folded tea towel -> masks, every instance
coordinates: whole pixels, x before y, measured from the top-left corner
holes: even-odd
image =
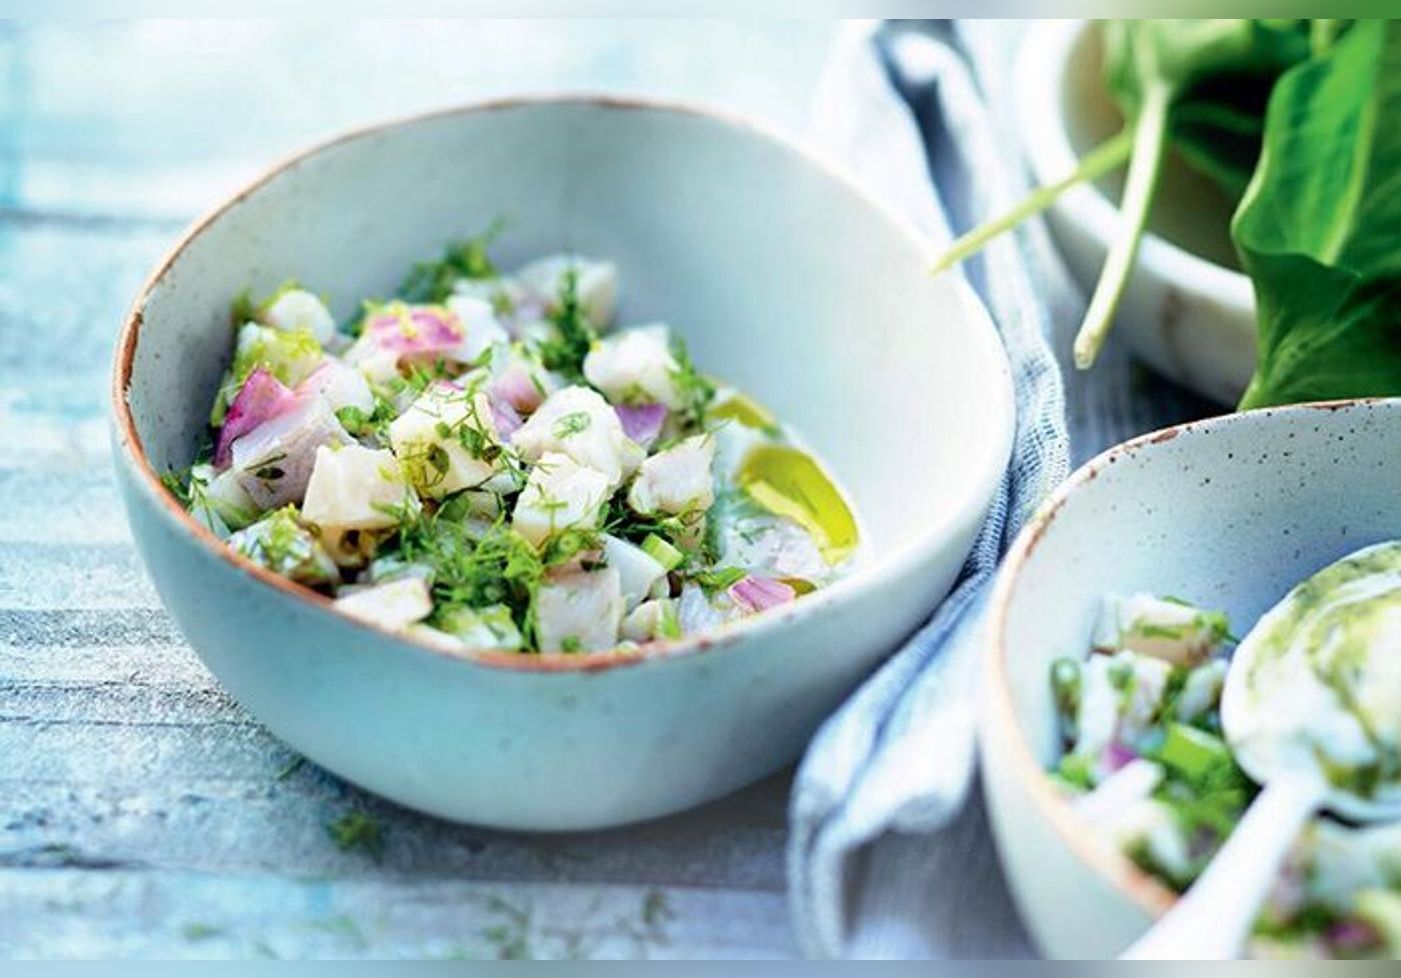
[[[998,325],[1015,381],[1018,421],[1011,463],[955,587],[929,620],[820,730],[797,771],[790,811],[789,869],[795,927],[805,952],[821,957],[1018,956],[1029,950],[1002,881],[975,785],[975,691],[988,593],[999,560],[1036,505],[1068,474],[1069,446],[1061,371],[1053,353],[1053,332],[1077,321],[1084,298],[1068,277],[1041,223],[1035,220],[996,241],[963,269]],[[941,243],[1017,199],[1028,186],[1008,114],[1010,94],[1002,90],[1017,33],[987,23],[852,24],[838,37],[815,103],[813,137],[860,180]]]
[[[1000,331],[1016,383],[1018,426],[1012,460],[987,520],[955,587],[931,618],[820,730],[797,773],[791,806],[790,881],[796,930],[805,950],[814,955],[884,957],[1009,957],[1031,951],[1002,881],[973,773],[977,669],[985,648],[981,632],[987,592],[999,558],[1040,501],[1076,463],[1132,435],[1218,412],[1216,407],[1135,366],[1112,335],[1092,372],[1077,373],[1065,362],[1084,307],[1084,294],[1070,281],[1039,219],[998,240],[962,269],[989,308]],[[815,102],[813,137],[873,191],[921,225],[935,242],[946,241],[1019,198],[1029,185],[1017,138],[1013,64],[1024,32],[1048,28],[1037,22],[965,21],[850,25],[838,40]]]

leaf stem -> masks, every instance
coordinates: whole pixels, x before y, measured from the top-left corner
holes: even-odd
[[[1312,56],[1318,57],[1328,53],[1342,28],[1342,21],[1335,19],[1313,19],[1310,25],[1310,43]]]
[[[1092,366],[1107,336],[1135,261],[1154,198],[1165,153],[1170,108],[1175,92],[1167,82],[1157,82],[1146,89],[1133,130],[1133,151],[1120,208],[1118,233],[1110,247],[1105,263],[1074,345],[1074,358],[1077,368],[1086,369]]]
[[[1008,211],[960,236],[934,264],[932,274],[939,274],[981,250],[989,241],[1050,207],[1064,192],[1083,183],[1091,182],[1127,164],[1133,149],[1134,133],[1126,128],[1088,152],[1073,171],[1064,177],[1044,186],[1038,187]]]

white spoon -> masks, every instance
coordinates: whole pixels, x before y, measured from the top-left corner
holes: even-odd
[[[1237,649],[1223,690],[1221,716],[1224,733],[1242,768],[1264,788],[1227,841],[1187,894],[1123,955],[1130,959],[1226,959],[1238,956],[1287,854],[1306,822],[1323,808],[1356,822],[1401,819],[1401,784],[1396,767],[1401,741],[1401,540],[1362,549],[1320,571],[1294,589],[1256,624]],[[1383,780],[1367,795],[1329,778],[1326,770],[1354,770],[1379,764]]]

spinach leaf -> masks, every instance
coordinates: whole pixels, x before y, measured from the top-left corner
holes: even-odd
[[[1103,269],[1074,345],[1074,360],[1081,369],[1091,367],[1106,338],[1136,258],[1158,184],[1174,107],[1197,86],[1216,75],[1276,74],[1310,53],[1306,22],[1291,20],[1218,19],[1214,20],[1122,20],[1106,22],[1106,85],[1130,122],[1135,137],[1120,210],[1118,234],[1110,246]]]
[[[1261,164],[1232,223],[1232,237],[1254,285],[1259,316],[1256,373],[1242,401],[1241,408],[1345,396],[1401,394],[1401,25],[1393,21],[1357,21],[1319,56],[1290,70],[1280,79],[1270,99]]]
[[[1171,115],[1171,141],[1179,155],[1193,168],[1215,182],[1235,204],[1242,198],[1257,165],[1262,143],[1265,111],[1276,76],[1230,74],[1221,76],[1196,87],[1175,105]]]

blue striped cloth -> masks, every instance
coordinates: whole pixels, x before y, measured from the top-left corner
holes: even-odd
[[[1015,535],[1044,496],[1067,475],[1070,457],[1061,371],[1052,350],[1053,326],[1075,320],[1082,303],[1039,221],[997,241],[964,270],[998,324],[1015,380],[1018,422],[1011,463],[957,584],[929,620],[819,731],[799,768],[791,804],[790,881],[796,926],[805,952],[820,956],[1008,956],[1026,953],[1025,940],[1006,896],[974,790],[976,692],[985,606],[997,565]],[[1028,186],[1013,144],[989,106],[998,102],[986,86],[1011,48],[1008,35],[976,36],[949,23],[855,26],[838,42],[814,109],[816,138],[863,182],[920,223],[934,240],[942,242],[1018,198]]]
[[[1018,424],[1013,456],[989,517],[952,592],[927,622],[820,730],[798,770],[791,803],[789,873],[796,932],[806,952],[820,957],[1011,957],[1031,951],[998,869],[976,784],[974,723],[985,604],[996,566],[1018,530],[1071,466],[1132,435],[1216,412],[1218,408],[1135,365],[1112,335],[1092,372],[1078,374],[1067,365],[1071,339],[1084,310],[1084,293],[1071,281],[1040,220],[996,241],[962,270],[989,308],[1002,336],[1016,384]],[[1045,28],[1035,22],[961,22],[853,24],[837,42],[814,105],[813,138],[873,191],[916,221],[938,244],[1015,202],[1030,187],[1017,136],[1012,66],[1023,32]]]

